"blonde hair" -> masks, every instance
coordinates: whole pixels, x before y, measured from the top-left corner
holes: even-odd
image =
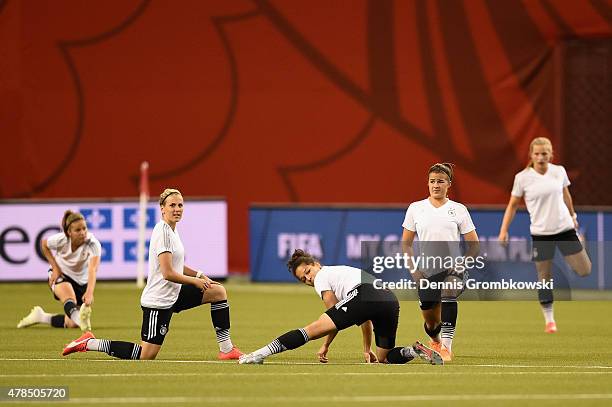
[[[181,192],[177,189],[166,188],[160,195],[159,200],[160,207],[161,205],[162,207],[164,203],[168,196],[175,194],[182,195]]]
[[[553,147],[551,141],[546,137],[537,137],[532,140],[529,147],[529,160],[528,164],[526,168],[534,167],[533,166],[533,161],[531,157],[533,153],[534,146],[543,146],[547,147],[552,159],[553,153]]]
[[[66,210],[63,216],[61,224],[63,230],[65,235],[68,237],[68,231],[71,224],[77,221],[81,220],[85,220],[83,215],[82,214],[78,212],[74,212],[70,210]]]

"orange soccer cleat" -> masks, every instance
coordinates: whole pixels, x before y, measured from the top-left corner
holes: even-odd
[[[226,352],[219,352],[218,357],[219,360],[237,360],[244,354],[237,347],[233,347],[230,352],[224,353]]]
[[[82,336],[66,345],[67,346],[63,349],[62,356],[66,356],[72,353],[79,352],[83,352],[87,351],[87,342],[91,339],[95,339],[95,336],[90,331],[86,331]]]

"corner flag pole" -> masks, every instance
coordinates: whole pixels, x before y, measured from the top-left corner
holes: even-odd
[[[149,166],[148,161],[141,162],[140,171],[140,191],[138,223],[137,263],[137,288],[143,288],[145,284],[144,282],[145,278],[145,247],[146,225],[147,216],[146,212],[149,196],[148,170]]]

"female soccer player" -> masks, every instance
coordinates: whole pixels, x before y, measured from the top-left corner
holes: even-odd
[[[376,289],[371,283],[363,282],[361,270],[346,266],[323,266],[308,253],[298,248],[293,254],[287,265],[291,273],[303,283],[314,288],[325,304],[328,310],[315,321],[305,327],[287,332],[262,348],[240,358],[239,364],[260,364],[269,356],[288,350],[296,349],[309,341],[327,336],[318,353],[319,360],[325,364],[328,360],[327,355],[330,345],[338,332],[353,325],[361,325],[364,338],[364,356],[367,362],[377,362],[399,364],[407,363],[418,356],[432,364],[444,364],[437,352],[417,342],[413,346],[403,347],[395,347],[395,343],[399,312],[399,302],[393,293],[388,290]],[[374,330],[376,349],[375,355],[370,351],[372,330]]]
[[[443,247],[454,246],[457,252],[462,235],[468,246],[466,256],[475,256],[478,251],[478,236],[467,208],[463,205],[448,198],[448,191],[453,180],[452,163],[438,163],[429,168],[428,175],[429,198],[411,203],[407,210],[403,224],[402,243],[405,251],[414,256],[412,248],[415,236],[418,236],[421,248],[428,247],[427,254],[445,255],[452,254],[453,250],[440,252]],[[462,290],[458,289],[419,289],[420,306],[425,321],[424,326],[426,332],[431,339],[430,346],[441,354],[444,361],[450,361],[452,357],[452,344],[455,332],[458,312],[457,298]],[[424,269],[415,271],[412,275],[414,280],[418,282],[423,278],[433,282],[460,282],[466,275],[458,270],[447,269],[443,270]],[[453,255],[459,256],[459,252]]]
[[[28,315],[18,323],[17,328],[22,328],[41,323],[50,325],[58,328],[74,328],[79,327],[84,331],[91,330],[90,318],[91,314],[91,306],[94,300],[94,293],[97,269],[100,263],[101,247],[100,243],[88,230],[84,218],[80,213],[67,210],[64,214],[61,224],[63,231],[43,240],[41,244],[41,249],[50,266],[48,278],[48,283],[55,299],[63,303],[65,314],[53,314],[47,313],[39,306],[35,306]]]
[[[162,218],[155,226],[150,240],[149,253],[149,268],[147,284],[141,296],[141,305],[143,312],[141,336],[141,345],[128,342],[100,339],[96,339],[92,333],[88,332],[66,346],[63,351],[63,356],[76,352],[95,351],[104,352],[112,356],[123,359],[155,359],[170,328],[170,321],[173,314],[207,303],[211,303],[211,316],[220,350],[218,358],[222,360],[237,359],[242,354],[238,348],[234,347],[230,338],[230,317],[226,291],[223,286],[184,264],[184,248],[177,229],[177,223],[182,219],[184,201],[180,192],[175,189],[166,189],[160,196],[159,202]]]
[[[498,238],[501,243],[508,242],[508,229],[513,220],[520,202],[523,197],[530,216],[530,231],[533,242],[533,257],[540,282],[552,278],[552,260],[557,246],[570,266],[579,276],[588,276],[591,271],[591,262],[576,233],[578,227],[577,216],[574,210],[571,194],[568,189],[570,182],[563,166],[552,164],[553,148],[549,138],[537,137],[530,144],[528,166],[516,175],[509,202],[505,211]],[[542,289],[537,292],[545,320],[545,333],[556,333],[557,329],[553,311],[553,292],[549,289]]]

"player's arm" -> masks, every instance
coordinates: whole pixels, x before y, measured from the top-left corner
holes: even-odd
[[[159,254],[158,258],[160,263],[160,268],[162,275],[165,280],[180,284],[186,284],[193,285],[197,287],[203,291],[208,287],[204,280],[196,278],[192,276],[187,276],[179,273],[175,271],[172,267],[172,254],[169,252],[164,252]]]
[[[413,244],[416,236],[416,232],[404,228],[402,234],[402,240],[401,242],[402,252],[408,256],[408,264],[411,275],[414,279],[418,280],[418,276],[414,275],[416,270],[414,264],[412,260],[414,255]]]
[[[203,279],[208,285],[209,287],[212,283],[213,284],[221,285],[221,283],[215,281],[204,275],[205,274],[201,271],[196,270],[189,267],[185,265],[183,270],[183,274],[187,276]]]
[[[49,278],[49,285],[52,285],[55,281],[62,273],[62,272],[53,255],[49,247],[48,246],[47,239],[42,239],[41,244],[41,249],[44,256],[48,262],[51,266],[52,270],[51,276]]]
[[[361,324],[363,343],[364,350],[363,350],[365,362],[368,363],[375,363],[378,361],[376,355],[372,352],[371,348],[372,342],[372,337],[373,327],[372,322],[369,320]]]
[[[326,336],[322,345],[317,354],[320,362],[325,363],[328,361],[327,354],[329,347],[333,341],[336,336],[338,331],[336,330]],[[339,302],[333,291],[329,290],[321,292],[322,299],[324,303],[326,308],[328,309],[334,306]]]
[[[564,202],[568,209],[573,220],[575,229],[578,229],[578,226],[577,215],[573,206],[573,200],[568,188],[569,187],[564,187],[563,190],[563,198]]]
[[[465,253],[465,257],[472,258],[476,257],[478,255],[480,248],[479,239],[476,230],[473,230],[463,235],[464,240],[467,246],[467,249]]]
[[[513,220],[521,200],[522,198],[511,195],[511,196],[505,211],[500,229],[498,237],[498,240],[503,243],[508,242],[508,233],[509,227]]]
[[[86,292],[84,294],[82,299],[85,304],[89,306],[93,303],[94,297],[94,292],[97,279],[97,272],[100,262],[100,256],[92,256],[88,263],[88,280]]]

